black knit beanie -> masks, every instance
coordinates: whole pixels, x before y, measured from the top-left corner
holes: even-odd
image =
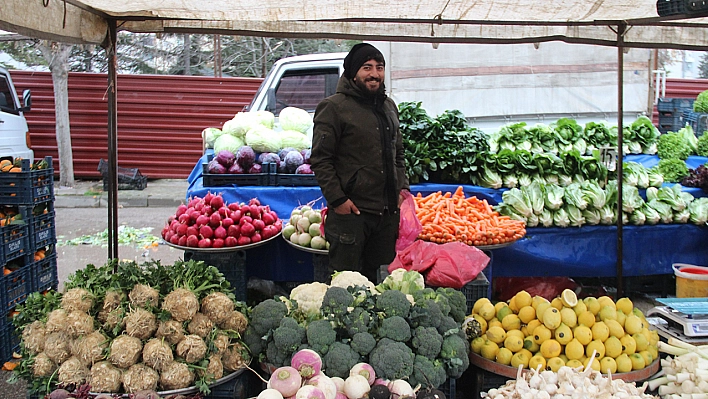
[[[383,59],[383,54],[375,47],[367,43],[359,43],[352,47],[344,60],[344,74],[347,78],[351,79],[355,77],[358,71],[364,63],[372,59],[377,58]]]

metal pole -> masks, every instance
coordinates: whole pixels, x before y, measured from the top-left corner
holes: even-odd
[[[623,59],[624,55],[623,42],[623,38],[626,28],[626,23],[619,23],[617,33],[618,65],[618,120],[617,124],[618,128],[617,170],[618,192],[617,227],[617,254],[616,275],[617,295],[616,299],[623,296],[623,188],[623,116]]]
[[[116,51],[117,28],[115,19],[108,20],[109,38],[109,47],[107,47],[108,71],[108,165],[109,174],[108,195],[108,256],[109,260],[118,259],[118,205],[117,162],[117,83],[116,62],[117,64]],[[118,270],[115,262],[114,271]]]

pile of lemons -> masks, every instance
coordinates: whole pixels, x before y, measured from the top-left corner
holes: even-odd
[[[649,324],[641,311],[635,307],[629,298],[620,298],[616,302],[608,296],[589,297],[579,300],[573,290],[567,289],[551,301],[539,296],[532,297],[527,291],[520,291],[507,302],[492,303],[488,298],[481,298],[475,302],[470,316],[479,323],[481,335],[469,338],[471,350],[485,358],[509,366],[557,371],[561,366],[580,367],[589,367],[602,373],[622,373],[645,368],[658,358],[657,346],[659,337],[656,331],[648,329]]]

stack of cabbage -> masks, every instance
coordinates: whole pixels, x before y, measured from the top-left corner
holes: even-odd
[[[51,291],[45,296],[35,292],[17,309],[21,312],[12,320],[21,336],[22,360],[15,370],[17,376],[26,380],[31,393],[44,395],[60,384],[89,384],[91,392],[132,393],[144,390],[172,390],[195,386],[204,393],[210,392],[208,385],[226,374],[245,367],[251,356],[239,340],[248,323],[245,305],[234,300],[229,283],[215,267],[192,261],[179,261],[167,267],[155,262],[138,265],[133,262],[121,263],[114,274],[112,262],[98,268],[91,265],[70,275],[65,284],[67,291],[62,294]]]
[[[202,132],[203,138],[208,148],[213,148],[216,154],[222,150],[227,150],[235,154],[241,146],[247,145],[257,152],[277,152],[284,148],[294,148],[298,150],[303,150],[311,147],[311,132],[313,124],[312,116],[305,110],[294,107],[286,107],[279,113],[279,129],[276,125],[273,113],[266,111],[240,112],[235,115],[233,119],[225,122],[222,129],[212,128],[207,128]]]

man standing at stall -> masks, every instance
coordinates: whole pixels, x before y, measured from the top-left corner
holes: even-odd
[[[389,264],[395,256],[395,247],[399,226],[399,211],[403,190],[408,190],[403,145],[400,131],[397,106],[385,93],[384,83],[385,61],[381,52],[370,44],[362,43],[354,46],[344,60],[344,73],[339,80],[336,94],[325,99],[318,105],[315,114],[311,166],[327,202],[328,210],[325,226],[325,237],[330,244],[329,255],[330,271],[352,270],[360,272],[374,282],[380,266]]]

